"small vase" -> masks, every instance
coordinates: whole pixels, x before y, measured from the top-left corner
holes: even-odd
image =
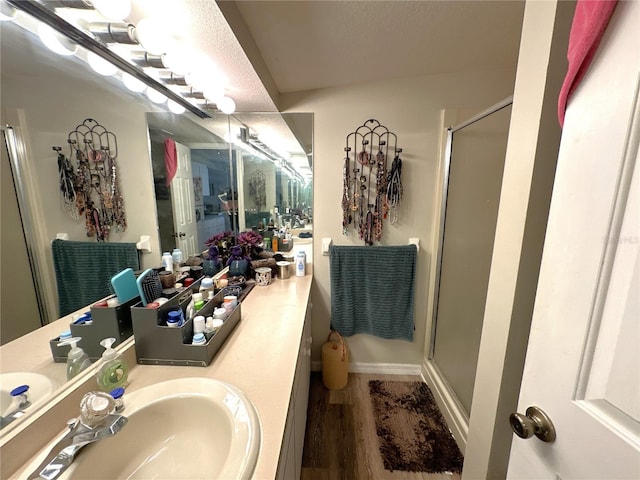
[[[229,275],[234,276],[242,276],[246,275],[247,270],[248,266],[248,261],[244,259],[234,260],[230,262],[229,269]]]
[[[210,260],[205,260],[202,265],[203,269],[204,275],[208,276],[212,276],[219,272],[222,268],[222,263],[218,258],[218,261]]]

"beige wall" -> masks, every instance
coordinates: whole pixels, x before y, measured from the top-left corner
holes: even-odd
[[[343,150],[346,135],[369,119],[375,118],[398,135],[398,146],[402,147],[404,196],[398,225],[385,225],[382,245],[407,244],[410,237],[419,237],[421,245],[418,257],[415,312],[416,329],[413,342],[380,339],[369,335],[356,335],[348,339],[351,350],[351,361],[358,363],[383,363],[421,365],[424,354],[424,343],[428,312],[428,280],[432,252],[435,194],[439,161],[439,144],[441,136],[441,110],[466,108],[480,111],[512,94],[514,76],[509,71],[495,71],[438,75],[394,80],[354,86],[288,94],[281,96],[282,111],[313,112],[314,117],[314,284],[312,288],[313,316],[313,361],[321,360],[320,348],[328,333],[330,318],[329,258],[321,255],[321,237],[331,237],[336,245],[362,244],[352,232],[348,238],[342,235],[341,210]]]

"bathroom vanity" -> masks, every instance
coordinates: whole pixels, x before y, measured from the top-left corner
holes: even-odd
[[[259,413],[261,434],[260,451],[253,475],[254,479],[299,478],[306,422],[310,369],[310,307],[309,299],[312,275],[308,273],[303,277],[292,277],[287,280],[276,279],[267,287],[255,287],[242,303],[242,317],[239,323],[208,367],[136,365],[133,340],[123,343],[124,355],[130,366],[129,385],[124,397],[125,409],[122,413],[126,416],[127,393],[165,381],[187,377],[209,377],[234,385],[244,392]],[[93,372],[65,386],[46,408],[26,419],[3,439],[0,454],[2,458],[0,478],[24,478],[31,473],[25,467],[65,426],[65,420],[77,416],[80,397],[86,392],[97,389]]]

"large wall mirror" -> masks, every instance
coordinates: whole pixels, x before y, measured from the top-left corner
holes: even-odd
[[[158,218],[160,246],[163,251],[168,251],[178,246],[189,256],[206,250],[206,241],[214,235],[228,231],[264,230],[273,224],[289,230],[299,242],[304,241],[299,235],[303,230],[312,230],[312,149],[313,115],[309,113],[235,113],[231,115],[217,115],[197,123],[183,115],[166,112],[147,113]],[[184,198],[168,187],[165,144],[169,139],[178,145],[178,155],[189,159],[190,166],[184,174],[191,177],[192,192],[187,191]]]
[[[0,368],[2,373],[21,371],[40,373],[53,377],[61,388],[66,382],[65,363],[53,363],[48,343],[26,341],[31,333],[59,318],[56,279],[50,244],[59,234],[76,241],[96,241],[95,237],[88,237],[85,222],[76,215],[61,191],[58,152],[70,157],[69,134],[87,119],[94,119],[116,135],[118,144],[118,175],[126,213],[126,229],[111,229],[108,242],[136,242],[148,235],[150,252],[140,252],[141,268],[159,267],[162,252],[181,245],[171,198],[171,186],[167,187],[163,148],[166,139],[170,138],[187,150],[191,164],[192,201],[195,232],[192,255],[202,251],[207,238],[220,231],[257,229],[274,218],[297,236],[312,227],[312,114],[217,114],[206,120],[190,113],[176,114],[153,102],[144,94],[128,90],[123,85],[120,74],[101,76],[89,68],[81,55],[60,56],[49,51],[32,32],[13,22],[3,22],[0,32],[2,143],[2,207],[0,331]],[[20,421],[0,431],[0,437],[12,430]],[[275,144],[277,138],[284,146]]]

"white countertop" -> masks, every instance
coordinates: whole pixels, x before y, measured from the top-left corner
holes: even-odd
[[[154,383],[181,377],[209,377],[230,383],[240,388],[255,405],[261,422],[261,448],[253,479],[275,479],[296,366],[299,345],[311,287],[312,275],[308,273],[303,277],[292,276],[289,280],[275,279],[269,287],[255,287],[242,303],[241,320],[208,367],[157,366],[137,365],[131,369],[127,391],[132,391]],[[60,430],[64,429],[64,422],[60,422]]]

